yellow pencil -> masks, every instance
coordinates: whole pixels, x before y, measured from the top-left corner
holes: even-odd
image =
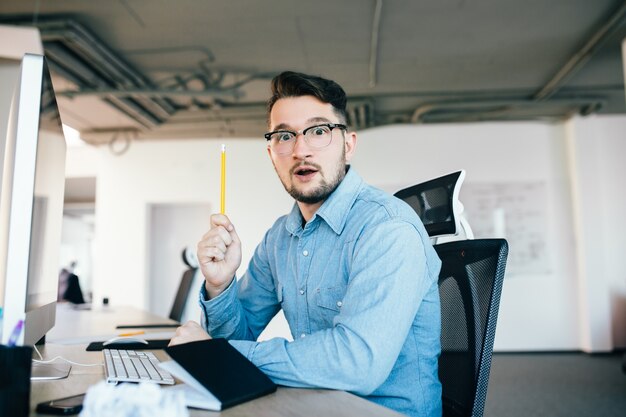
[[[121,333],[118,335],[121,337],[126,337],[138,335],[145,334],[145,332],[143,331],[133,331],[135,332]]]
[[[221,149],[221,184],[220,207],[220,213],[225,215],[225,193],[226,171],[226,159],[225,144],[222,144]]]

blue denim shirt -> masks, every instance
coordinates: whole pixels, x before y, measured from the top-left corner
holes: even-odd
[[[365,184],[352,167],[338,187],[304,226],[299,207],[295,204],[290,214],[279,218],[256,249],[247,271],[240,281],[235,280],[220,296],[207,301],[204,285],[200,295],[203,325],[213,337],[223,337],[278,384],[296,387],[312,387],[345,390],[405,414],[413,416],[441,416],[441,391],[437,364],[440,351],[440,308],[437,282],[440,262],[416,213],[404,202]],[[282,308],[294,339],[290,342],[280,337],[259,343],[255,341],[271,319]]]

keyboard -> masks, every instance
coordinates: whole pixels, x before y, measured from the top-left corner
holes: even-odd
[[[137,351],[131,350],[103,349],[106,379],[107,383],[130,382],[152,382],[171,385],[174,384],[174,379],[169,373],[158,366],[159,361],[152,352]]]

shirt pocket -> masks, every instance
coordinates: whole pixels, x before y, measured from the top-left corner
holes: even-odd
[[[316,302],[317,306],[323,309],[332,311],[338,314],[343,304],[343,298],[345,294],[346,289],[342,285],[337,287],[327,288],[322,288],[318,289],[316,296]]]

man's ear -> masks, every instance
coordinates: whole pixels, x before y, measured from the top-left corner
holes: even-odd
[[[346,132],[344,141],[346,162],[350,162],[353,156],[356,149],[357,143],[357,136],[356,132],[352,132],[348,131],[350,132]]]

